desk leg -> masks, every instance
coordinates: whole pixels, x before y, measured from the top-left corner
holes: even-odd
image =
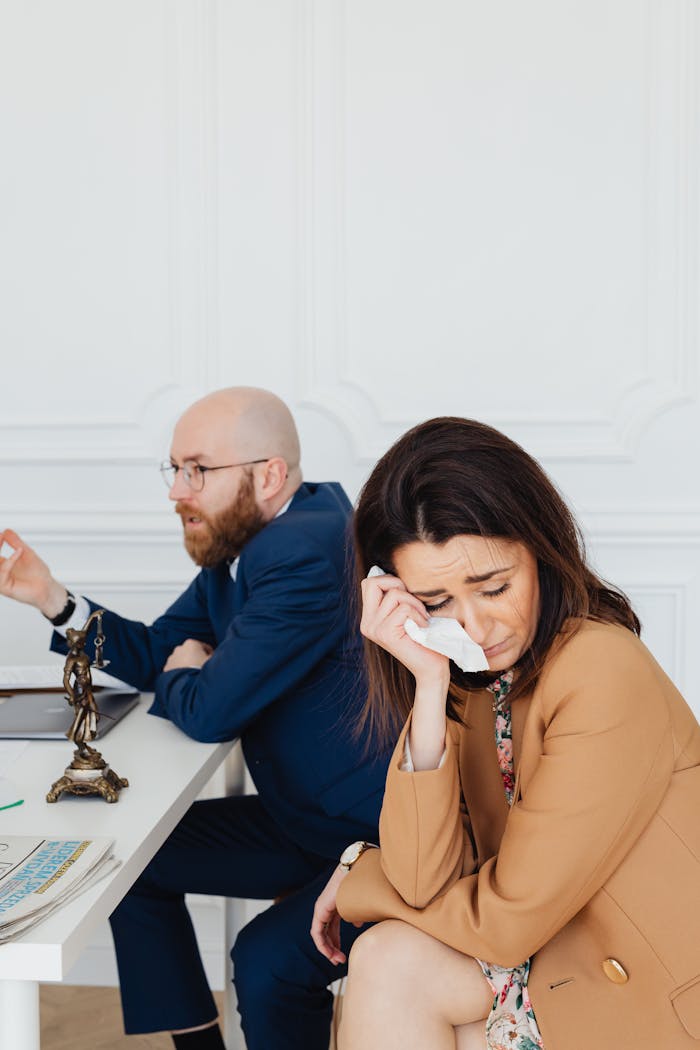
[[[0,980],[0,1047],[15,1050],[40,1050],[39,982],[18,980]]]
[[[226,951],[225,966],[224,1013],[224,1040],[227,1050],[245,1050],[245,1043],[236,1006],[236,994],[232,979],[232,964],[229,952],[241,928],[241,914],[245,909],[245,902],[228,898],[225,902],[225,947]],[[227,757],[224,764],[226,792],[229,796],[242,794],[245,790],[245,766],[239,741]]]
[[[245,1042],[240,1024],[240,1017],[237,1010],[235,988],[232,981],[232,974],[233,966],[230,958],[227,953],[225,968],[224,1020],[224,1040],[227,1050],[245,1050]],[[232,945],[241,927],[240,911],[245,908],[244,902],[227,898],[225,902],[225,911],[226,945]]]

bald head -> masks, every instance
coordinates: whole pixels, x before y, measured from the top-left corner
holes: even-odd
[[[262,460],[285,463],[280,477],[285,479],[265,510],[266,516],[276,511],[296,490],[302,482],[299,439],[291,412],[281,399],[269,391],[251,387],[230,387],[213,392],[197,401],[186,410],[177,422],[173,437],[174,458],[178,461],[193,460],[209,466],[230,463],[245,463]]]
[[[300,467],[300,449],[297,431],[291,412],[283,401],[271,392],[259,388],[247,387],[230,387],[213,392],[193,404],[183,415],[180,422],[197,423],[229,442],[229,446],[239,459],[260,459],[278,456],[284,459],[290,473]]]

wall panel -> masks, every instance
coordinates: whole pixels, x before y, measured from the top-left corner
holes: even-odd
[[[27,535],[66,583],[130,615],[150,620],[187,584],[193,572],[156,468],[181,407],[217,384],[269,385],[289,401],[299,421],[307,477],[341,479],[353,499],[377,456],[409,425],[437,413],[472,415],[501,427],[539,457],[579,513],[596,566],[629,592],[639,608],[650,648],[700,712],[692,659],[700,626],[700,479],[693,460],[700,441],[698,402],[700,18],[695,0],[504,0],[488,5],[471,0],[119,0],[0,0],[0,198],[4,203],[0,241],[0,336],[3,400],[0,415],[0,520]],[[30,611],[0,600],[0,660],[43,662],[49,627]],[[211,912],[201,913],[206,944],[212,944]]]

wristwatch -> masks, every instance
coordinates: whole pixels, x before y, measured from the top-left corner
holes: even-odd
[[[345,848],[339,860],[339,866],[345,871],[349,871],[363,853],[369,849],[377,848],[374,844],[363,841],[356,841]]]
[[[76,602],[75,597],[71,592],[67,590],[67,599],[64,607],[55,617],[46,617],[53,626],[63,626],[72,616],[76,608]]]

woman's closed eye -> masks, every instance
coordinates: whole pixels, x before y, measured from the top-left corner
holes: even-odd
[[[452,597],[447,597],[438,603],[432,604],[424,603],[426,611],[430,614],[443,608],[452,601]]]
[[[492,598],[498,597],[504,593],[508,590],[510,586],[510,582],[506,582],[496,589],[488,591],[481,591],[482,596]]]
[[[497,598],[505,593],[510,587],[510,582],[507,581],[497,588],[490,590],[482,590],[478,592],[480,596],[487,598]],[[429,615],[434,613],[446,607],[452,601],[452,597],[448,596],[440,602],[433,604],[424,603],[425,608]]]

